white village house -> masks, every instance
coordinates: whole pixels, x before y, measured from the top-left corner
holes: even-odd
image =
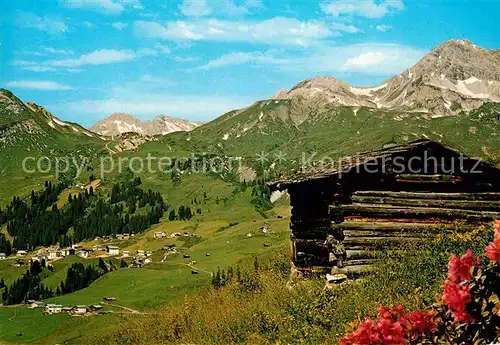
[[[75,255],[76,251],[74,248],[70,247],[62,249],[62,255],[65,256]]]
[[[0,253],[0,260],[5,260],[7,256],[6,255],[5,253]]]
[[[100,251],[104,250],[104,246],[100,244],[97,244],[95,245],[91,248],[95,251]]]
[[[110,256],[115,256],[119,255],[119,247],[115,246],[107,246],[107,251]]]
[[[25,250],[21,250],[17,251],[16,255],[19,257],[23,257],[27,255],[27,251]]]
[[[24,304],[28,305],[28,308],[32,309],[37,308],[41,308],[45,307],[45,303],[40,301],[33,300],[29,300]]]
[[[62,251],[58,250],[49,250],[49,252],[48,256],[49,260],[53,260],[64,257],[63,256]]]
[[[75,254],[78,256],[82,258],[88,258],[89,254],[89,252],[87,250],[83,249],[81,250],[80,250]]]
[[[154,238],[156,239],[160,239],[166,237],[166,233],[164,232],[155,232],[154,234]]]
[[[73,307],[71,312],[74,314],[82,315],[87,313],[87,306],[83,305],[78,305],[74,307]]]
[[[57,314],[62,312],[62,305],[54,304],[47,304],[45,307],[45,312],[49,314]]]

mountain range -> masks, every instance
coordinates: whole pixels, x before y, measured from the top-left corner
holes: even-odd
[[[352,87],[331,77],[320,77],[307,80],[296,85],[290,90],[280,90],[272,99],[304,99],[310,102],[318,102],[357,107],[361,106],[378,109],[426,113],[432,116],[456,115],[462,111],[469,111],[477,108],[486,101],[500,102],[500,50],[487,50],[477,46],[467,40],[450,40],[434,49],[411,68],[377,86],[369,88]]]
[[[241,157],[247,165],[253,165],[256,153],[265,151],[271,157],[279,153],[287,156],[287,162],[279,167],[271,164],[265,168],[276,174],[285,170],[292,172],[302,153],[309,152],[340,157],[383,146],[423,138],[444,142],[467,154],[485,158],[500,164],[500,121],[496,119],[500,111],[500,51],[483,49],[465,40],[451,40],[435,48],[412,67],[372,88],[353,87],[332,77],[317,77],[303,81],[289,90],[281,90],[270,99],[258,101],[248,107],[231,111],[205,124],[160,116],[151,121],[142,121],[126,114],[114,114],[98,123],[88,130],[74,123],[60,120],[41,106],[20,100],[8,90],[0,90],[0,160],[3,164],[0,170],[0,178],[14,181],[0,196],[1,203],[22,191],[30,191],[38,182],[36,175],[25,175],[18,170],[27,155],[45,155],[50,156],[75,154],[91,158],[108,153],[112,154],[130,150],[170,155],[176,152],[208,153]],[[139,133],[139,138],[133,135],[124,135],[125,131]],[[92,168],[99,169],[96,162]]]
[[[131,115],[122,113],[115,113],[98,122],[89,129],[92,131],[107,136],[114,136],[129,132],[135,132],[141,134],[150,136],[159,135],[163,135],[174,132],[183,131],[189,131],[197,127],[202,124],[187,120],[160,115],[150,121],[143,121]]]

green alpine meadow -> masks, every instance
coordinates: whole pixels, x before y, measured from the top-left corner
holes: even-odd
[[[53,3],[24,0],[17,3],[2,1],[0,104],[0,344],[139,344],[331,344],[354,345],[387,344],[492,344],[500,342],[500,42],[495,32],[500,6],[491,2],[420,4],[402,0],[334,0],[303,2],[235,1],[61,0]]]

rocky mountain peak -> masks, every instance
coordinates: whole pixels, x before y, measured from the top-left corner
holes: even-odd
[[[493,101],[500,102],[500,50],[489,50],[479,47],[467,40],[449,40],[435,48],[413,66],[378,86],[366,88],[352,87],[332,77],[316,77],[299,83],[286,93],[281,91],[273,98],[299,99],[314,103],[321,102],[342,106],[357,106],[426,113],[433,117],[458,114],[463,110],[467,111],[477,108],[487,101]]]
[[[333,77],[327,76],[320,76],[303,81],[294,86],[291,90],[285,93],[283,92],[279,92],[279,98],[284,99],[297,99],[306,100],[317,102],[325,102],[329,104],[335,104],[347,106],[372,106],[372,104],[362,97],[359,97],[357,93],[347,84],[340,81]]]
[[[91,130],[102,135],[113,136],[119,135],[123,133],[132,132],[150,136],[161,134],[166,134],[179,131],[189,131],[200,125],[197,123],[182,119],[169,117],[164,115],[161,115],[150,121],[143,121],[129,114],[121,113],[114,113],[92,126]]]

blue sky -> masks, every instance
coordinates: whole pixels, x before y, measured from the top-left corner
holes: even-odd
[[[375,85],[411,66],[434,47],[449,39],[468,39],[477,45],[491,49],[500,49],[498,22],[500,15],[500,2],[496,1],[336,0],[273,0],[54,0],[18,1],[0,0],[2,13],[0,86],[9,89],[22,99],[44,105],[58,117],[89,126],[113,112],[125,112],[148,120],[159,114],[205,121],[212,119],[226,111],[251,104],[255,100],[270,98],[278,89],[288,88],[305,79],[320,75],[330,75],[356,86]]]

